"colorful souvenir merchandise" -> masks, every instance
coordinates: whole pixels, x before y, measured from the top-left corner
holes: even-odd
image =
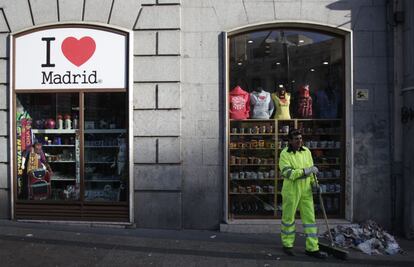
[[[240,86],[236,86],[233,90],[230,91],[229,98],[229,107],[230,119],[236,119],[241,120],[249,118],[250,106],[250,97],[249,93],[243,90]]]
[[[270,93],[263,90],[263,89],[259,88],[258,91],[253,91],[250,95],[250,100],[252,108],[252,116],[250,116],[254,119],[269,119],[274,109],[274,104],[271,98],[271,97]]]
[[[272,93],[272,99],[275,105],[276,112],[275,113],[274,117],[275,119],[286,120],[291,119],[290,112],[290,103],[291,95],[288,93],[284,91],[284,88],[283,91],[275,92],[277,93]]]
[[[312,118],[313,114],[312,107],[312,97],[310,96],[310,92],[309,85],[304,85],[306,86],[303,86],[299,89],[299,93],[297,109],[297,114],[298,118]]]

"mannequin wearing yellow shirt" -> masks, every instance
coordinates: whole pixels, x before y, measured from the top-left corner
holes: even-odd
[[[289,108],[290,108],[290,100],[291,96],[281,84],[278,88],[277,92],[273,93],[272,94],[271,96],[275,106],[276,111],[274,117],[274,119],[285,120],[291,119]]]

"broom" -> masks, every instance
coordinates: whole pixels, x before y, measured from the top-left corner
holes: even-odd
[[[315,174],[314,175],[315,182],[318,188],[317,192],[319,196],[319,199],[322,211],[328,232],[331,244],[327,244],[319,242],[319,246],[320,250],[332,255],[337,258],[345,260],[349,257],[348,256],[349,252],[343,249],[337,247],[334,242],[333,239],[330,229],[325,209],[322,196],[317,178]]]

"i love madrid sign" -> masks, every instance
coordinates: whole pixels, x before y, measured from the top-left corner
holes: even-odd
[[[102,27],[82,25],[61,25],[54,27],[48,27],[26,31],[12,36],[12,67],[14,90],[45,89],[115,89],[127,87],[128,67],[128,34],[124,32]]]

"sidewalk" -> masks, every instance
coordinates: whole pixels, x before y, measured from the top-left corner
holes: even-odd
[[[407,252],[403,255],[385,256],[369,256],[356,251],[350,250],[350,260],[346,261],[338,260],[332,257],[324,261],[316,260],[303,254],[304,238],[298,236],[297,245],[295,251],[298,256],[292,257],[285,256],[281,250],[281,246],[278,234],[246,234],[222,233],[213,231],[132,229],[94,227],[78,225],[69,225],[26,223],[3,220],[0,223],[0,266],[122,266],[292,266],[414,266],[414,241],[398,240],[402,248]]]

